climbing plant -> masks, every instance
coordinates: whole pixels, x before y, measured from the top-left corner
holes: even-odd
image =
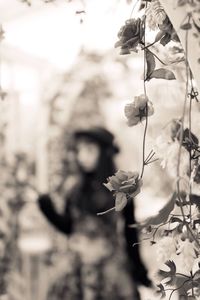
[[[198,93],[188,59],[189,39],[189,35],[194,33],[198,39],[200,30],[199,23],[199,17],[200,1],[190,0],[174,1],[174,8],[185,7],[184,14],[179,30],[184,32],[184,44],[180,44],[180,39],[162,5],[158,0],[147,0],[141,2],[141,10],[140,17],[133,17],[134,10],[132,10],[131,16],[120,29],[115,47],[120,48],[120,55],[135,55],[143,51],[143,94],[134,96],[134,100],[125,106],[124,111],[128,126],[135,128],[139,123],[144,123],[144,130],[142,146],[142,167],[140,172],[120,171],[110,177],[105,185],[113,194],[116,200],[114,210],[121,211],[131,199],[135,197],[138,193],[142,193],[143,177],[146,167],[158,160],[167,172],[171,172],[175,184],[171,188],[172,192],[167,202],[159,212],[138,225],[139,229],[146,232],[151,245],[158,244],[163,255],[165,266],[158,271],[157,293],[164,299],[168,294],[170,300],[176,291],[185,299],[197,299],[200,295],[200,191],[199,187],[200,161],[200,153],[199,140],[192,130],[192,118],[197,112],[193,110],[194,102],[198,102]],[[156,147],[146,154],[146,140],[150,118],[154,113],[153,100],[148,95],[147,84],[150,85],[153,79],[177,80],[171,65],[184,61],[185,85],[180,113],[177,118],[169,121],[159,138]],[[160,59],[156,46],[170,47],[182,54],[175,61],[168,63]],[[151,30],[155,33],[153,42],[148,40],[148,34]],[[197,41],[196,47],[200,47]]]

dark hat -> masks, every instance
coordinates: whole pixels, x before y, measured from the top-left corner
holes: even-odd
[[[74,135],[75,139],[81,138],[82,137],[86,137],[98,143],[103,146],[111,149],[113,153],[117,153],[119,152],[119,148],[114,143],[114,138],[113,134],[109,131],[102,127],[92,127],[88,129],[81,129],[74,132]]]

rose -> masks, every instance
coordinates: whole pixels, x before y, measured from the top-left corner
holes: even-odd
[[[139,176],[138,172],[127,172],[120,170],[119,170],[112,176],[108,178],[108,183],[104,184],[110,191],[121,192],[128,194],[132,196],[136,196],[140,191],[140,188],[142,184],[142,180],[140,178],[139,180]]]
[[[144,35],[144,20],[143,20],[139,18],[137,19],[130,19],[126,21],[124,26],[122,26],[118,34],[119,41],[117,43],[116,41],[115,47],[121,47],[121,52],[119,53],[123,55],[127,54],[130,54],[130,50],[131,51],[137,52],[137,48],[138,44],[142,42]]]
[[[107,179],[109,183],[104,183],[104,184],[109,191],[114,191],[116,197],[115,204],[115,210],[118,211],[122,210],[126,205],[127,203],[127,195],[134,197],[135,196],[140,192],[140,189],[142,185],[142,180],[139,176],[138,172],[127,172],[120,170],[119,170],[112,176]]]
[[[151,116],[154,112],[153,106],[152,104],[145,95],[135,96],[133,102],[126,105],[124,109],[125,116],[127,117],[128,121],[128,126],[134,126],[136,125],[144,119],[146,118],[146,115]]]

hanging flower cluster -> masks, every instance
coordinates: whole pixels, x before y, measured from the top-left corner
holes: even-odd
[[[200,222],[199,218],[200,212],[200,191],[199,187],[200,179],[200,151],[199,140],[195,134],[191,131],[192,107],[192,100],[194,99],[198,102],[192,83],[193,79],[188,64],[187,50],[184,56],[179,61],[186,60],[187,78],[184,107],[180,118],[176,120],[172,120],[170,129],[167,135],[158,139],[157,151],[157,155],[161,160],[162,166],[166,168],[174,183],[172,196],[163,207],[155,216],[150,217],[142,223],[138,224],[140,229],[146,229],[148,234],[151,245],[157,244],[159,255],[168,269],[167,271],[160,269],[158,273],[159,277],[158,293],[163,297],[167,296],[165,292],[171,290],[169,300],[174,292],[180,289],[184,286],[185,299],[197,299],[200,295],[200,250]],[[169,68],[157,67],[157,63],[165,66],[170,65],[159,58],[159,52],[155,53],[156,44],[158,43],[165,47],[171,40],[177,44],[179,50],[182,46],[170,20],[166,14],[159,0],[143,0],[141,7],[144,12],[144,17],[137,19],[129,19],[122,27],[118,35],[119,40],[114,47],[121,47],[121,54],[130,54],[139,50],[144,51],[144,95],[134,97],[134,101],[125,105],[124,112],[127,119],[128,126],[134,126],[146,119],[144,130],[143,143],[143,162],[141,175],[135,178],[142,180],[145,166],[154,161],[153,157],[155,153],[152,149],[146,158],[145,153],[145,145],[148,122],[148,117],[154,114],[154,109],[146,94],[146,82],[155,79],[163,79],[172,80],[176,79],[174,74]],[[116,195],[116,202],[121,204],[121,209],[127,204],[127,195],[137,195],[140,190],[141,183],[128,185],[129,177],[125,178],[116,174],[109,178],[106,187]],[[195,27],[197,30],[196,36],[198,37],[200,32],[199,19],[196,19],[190,9],[190,12],[186,11],[186,15],[184,20],[180,26],[180,30],[186,30],[186,45],[188,42],[188,30]],[[176,0],[177,7],[190,5],[199,8],[199,0]],[[157,31],[153,43],[148,42],[148,37],[145,33],[146,29]],[[173,288],[177,283],[179,279],[183,282],[182,286],[178,286]],[[188,119],[188,127],[184,125]],[[134,190],[129,190],[130,186],[132,189],[135,184]],[[197,268],[193,267],[198,262]],[[188,91],[191,84],[191,92]],[[186,102],[190,99],[190,105]],[[124,201],[117,201],[122,198]],[[169,290],[168,286],[172,286]]]
[[[125,116],[127,117],[128,122],[128,126],[134,126],[136,125],[146,118],[146,116],[150,116],[153,115],[154,111],[153,105],[151,101],[149,101],[148,97],[143,94],[142,95],[133,97],[135,98],[133,102],[126,105],[124,109]]]

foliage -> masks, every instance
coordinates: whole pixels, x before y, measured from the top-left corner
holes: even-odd
[[[197,36],[200,31],[195,13],[199,11],[199,1],[191,0],[176,1],[177,7],[185,6],[185,17],[180,27],[185,33],[185,64],[186,76],[185,93],[182,112],[177,118],[170,121],[164,137],[159,137],[154,151],[153,149],[146,158],[145,150],[149,116],[153,114],[153,105],[147,95],[146,82],[155,79],[176,80],[170,65],[162,61],[153,50],[159,43],[164,47],[172,42],[182,51],[179,39],[167,15],[158,0],[144,1],[142,6],[143,16],[139,18],[127,20],[118,33],[118,40],[114,47],[121,47],[120,55],[128,55],[142,51],[144,55],[144,68],[143,73],[144,95],[135,96],[133,102],[125,105],[125,116],[127,117],[129,126],[134,126],[145,121],[142,152],[143,160],[141,174],[136,176],[138,181],[142,180],[145,166],[154,161],[152,159],[155,154],[167,172],[171,173],[175,183],[172,188],[173,192],[171,197],[160,211],[154,216],[150,217],[139,225],[132,224],[147,233],[151,245],[160,248],[160,254],[163,258],[164,265],[168,267],[168,270],[160,269],[158,273],[159,282],[157,286],[157,293],[164,299],[169,291],[169,300],[175,291],[179,291],[185,299],[197,299],[200,295],[199,287],[200,283],[200,210],[199,175],[200,171],[199,148],[199,139],[191,130],[191,120],[193,115],[192,104],[198,100],[198,93],[194,86],[192,74],[188,64],[188,39],[191,29],[196,30]],[[121,189],[124,183],[119,180],[118,173],[108,179],[106,186],[116,197],[116,210],[123,209],[129,198],[137,195],[131,195],[131,184],[135,191],[135,181],[128,186],[130,190],[126,190],[126,197],[121,195]],[[155,32],[155,38],[153,44],[147,41],[147,29]],[[118,171],[122,174],[131,174],[128,172]],[[158,63],[166,67],[157,67]],[[137,193],[142,191],[136,189]],[[120,206],[118,203],[120,197]]]

